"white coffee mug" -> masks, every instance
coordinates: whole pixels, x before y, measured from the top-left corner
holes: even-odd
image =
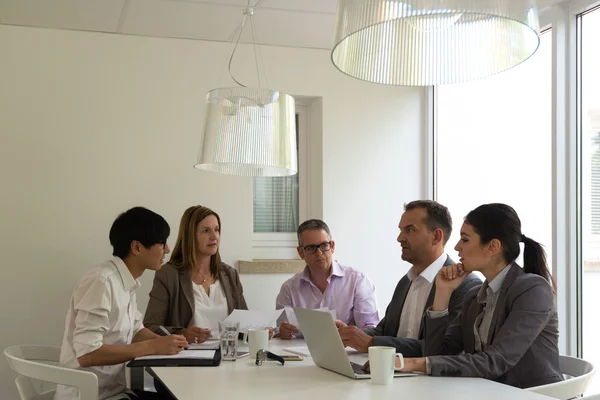
[[[268,329],[249,329],[247,333],[244,338],[244,343],[249,346],[249,355],[252,359],[256,357],[257,351],[261,349],[268,349],[269,331]]]
[[[371,380],[373,384],[387,385],[392,383],[394,372],[401,370],[404,366],[404,361],[402,353],[396,353],[396,349],[394,347],[380,346],[372,346],[368,348]],[[396,368],[396,358],[398,358],[400,362],[400,366]]]

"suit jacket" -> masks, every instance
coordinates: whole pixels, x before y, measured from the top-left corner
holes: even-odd
[[[180,329],[187,328],[192,321],[195,310],[195,304],[191,276],[191,270],[187,268],[179,268],[170,263],[166,263],[156,272],[147,309],[144,318],[144,326],[158,334],[162,334],[158,327],[162,325],[171,333]],[[229,314],[234,309],[248,309],[243,293],[242,285],[240,281],[238,271],[223,262],[220,269],[219,279],[227,301]]]
[[[409,289],[412,283],[406,274],[400,281],[397,286],[391,301],[388,306],[384,317],[375,328],[370,328],[364,329],[364,332],[374,337],[374,346],[388,346],[395,347],[398,352],[402,353],[404,357],[420,357],[422,354],[422,343],[426,310],[432,306],[435,296],[435,281],[433,284],[424,309],[419,335],[419,339],[401,338],[397,337],[402,312]],[[470,289],[474,287],[479,287],[481,280],[473,275],[469,275],[465,280],[453,293],[450,300],[449,309],[450,318],[456,317],[462,308],[463,303],[465,296]],[[443,266],[454,264],[454,261],[448,256]]]
[[[513,263],[502,284],[494,311],[485,350],[480,352],[475,352],[474,322],[484,307],[476,299],[478,289],[473,289],[467,294],[461,315],[452,321],[448,317],[434,318],[426,317],[424,348],[424,355],[428,356],[432,376],[453,376],[482,377],[520,388],[524,388],[547,384],[563,380],[559,365],[558,336],[558,321],[555,303],[555,298],[551,285],[543,278],[535,274],[524,273],[520,266]]]

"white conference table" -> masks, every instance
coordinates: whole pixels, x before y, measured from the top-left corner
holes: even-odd
[[[379,385],[371,384],[369,379],[355,380],[321,368],[316,366],[310,357],[305,357],[303,361],[287,361],[283,367],[279,362],[265,361],[262,366],[255,366],[255,360],[248,357],[232,361],[222,361],[219,367],[151,367],[152,371],[179,400],[187,400],[228,398],[252,398],[286,400],[305,399],[321,399],[325,398],[359,400],[397,398],[425,400],[426,399],[463,400],[467,399],[504,400],[547,400],[549,397],[479,378],[435,377],[421,375],[413,377],[395,378],[392,385]],[[283,341],[274,338],[269,345],[269,350],[277,354],[289,354],[284,348],[305,346],[304,341],[297,339],[290,341]],[[353,362],[363,362],[368,359],[367,355],[349,353]]]

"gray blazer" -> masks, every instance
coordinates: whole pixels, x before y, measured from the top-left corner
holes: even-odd
[[[400,281],[397,286],[391,301],[388,306],[384,317],[375,328],[365,328],[364,332],[374,337],[374,346],[388,346],[395,347],[398,352],[402,353],[404,357],[420,357],[422,354],[422,346],[425,312],[428,308],[432,306],[435,296],[435,281],[433,284],[424,309],[419,335],[419,339],[398,338],[397,334],[402,316],[403,306],[411,284],[411,281],[406,274]],[[474,287],[479,287],[481,280],[471,274],[453,293],[450,300],[449,309],[450,318],[457,316],[462,308],[463,303],[465,296],[470,289]],[[443,266],[454,264],[454,261],[448,256]]]
[[[156,272],[147,309],[144,318],[144,326],[158,334],[163,334],[158,328],[161,324],[171,333],[189,326],[193,318],[195,310],[195,304],[190,269],[177,267],[170,263],[166,263]],[[234,309],[248,309],[246,302],[243,295],[243,290],[237,270],[224,263],[221,264],[219,279],[227,301],[229,314]]]
[[[426,318],[425,328],[424,355],[428,357],[432,376],[443,376],[481,377],[520,388],[524,388],[547,384],[563,380],[559,365],[558,338],[558,321],[555,303],[555,298],[551,285],[542,277],[534,274],[524,273],[520,266],[513,263],[502,284],[490,327],[486,351],[475,352],[474,322],[484,307],[475,300],[479,289],[473,289],[467,294],[462,312],[456,319],[452,320],[448,317],[434,318]]]

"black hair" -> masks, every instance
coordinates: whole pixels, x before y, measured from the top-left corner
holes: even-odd
[[[482,205],[471,211],[465,218],[465,222],[471,225],[480,236],[481,243],[488,243],[493,239],[497,239],[502,243],[503,255],[504,260],[508,263],[513,262],[520,254],[520,242],[524,242],[524,263],[523,268],[524,272],[540,275],[554,286],[552,278],[547,265],[546,254],[541,244],[521,233],[521,222],[515,210],[507,204],[493,203]]]
[[[134,207],[127,211],[120,214],[114,221],[110,230],[109,237],[110,242],[113,248],[113,255],[122,258],[127,257],[130,252],[131,242],[135,240],[141,243],[144,247],[149,248],[155,244],[165,244],[170,233],[170,227],[164,218],[158,214],[143,207]]]

